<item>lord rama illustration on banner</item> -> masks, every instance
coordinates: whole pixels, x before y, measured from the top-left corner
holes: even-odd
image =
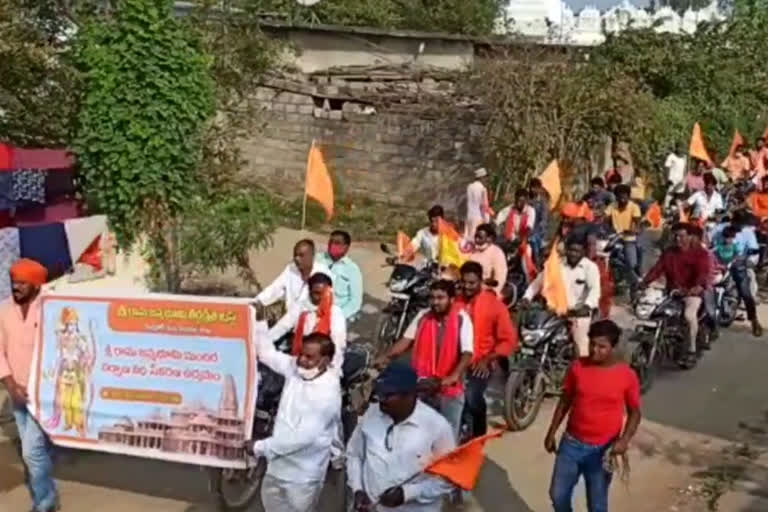
[[[90,336],[83,334],[80,330],[78,312],[70,307],[64,307],[61,311],[59,321],[56,329],[57,351],[56,368],[54,372],[55,386],[54,412],[47,424],[48,429],[57,429],[61,423],[63,415],[63,432],[74,430],[82,437],[86,437],[88,415],[93,398],[93,389],[90,379],[96,355],[96,343],[93,331],[93,324],[89,324]]]

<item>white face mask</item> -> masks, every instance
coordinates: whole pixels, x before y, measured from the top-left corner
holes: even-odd
[[[309,368],[309,369],[298,366],[296,371],[303,380],[312,380],[316,378],[320,375],[321,371],[320,367]]]

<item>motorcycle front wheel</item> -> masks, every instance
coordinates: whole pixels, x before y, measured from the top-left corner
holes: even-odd
[[[246,511],[259,496],[263,477],[266,469],[266,459],[260,458],[256,465],[244,470],[223,469],[217,468],[209,470],[209,483],[212,491],[216,496],[220,509],[224,511]]]
[[[376,354],[383,354],[397,339],[397,331],[401,313],[395,314],[390,314],[384,313],[379,317],[376,329],[376,333],[374,343]]]
[[[538,370],[512,370],[506,382],[504,398],[504,417],[509,429],[519,431],[526,429],[535,421],[544,398],[544,381],[538,377]]]
[[[630,365],[637,375],[640,385],[641,394],[645,394],[651,387],[655,376],[655,366],[653,361],[650,356],[652,346],[646,343],[638,343],[631,355],[630,361]]]

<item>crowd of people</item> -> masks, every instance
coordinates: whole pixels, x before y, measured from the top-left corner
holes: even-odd
[[[739,147],[723,164],[725,172],[698,163],[685,175],[685,159],[673,153],[665,162],[669,175],[668,207],[679,207],[679,221],[668,227],[675,241],[644,276],[642,272],[643,250],[638,238],[651,205],[645,186],[625,156],[617,155],[615,169],[591,181],[587,194],[559,208],[559,226],[552,225],[550,196],[538,178],[519,190],[497,214],[492,210],[486,185],[488,170],[478,169],[467,189],[467,216],[464,223],[465,261],[459,268],[436,275],[430,286],[429,308],[414,316],[401,337],[376,358],[375,366],[382,370],[374,385],[374,399],[346,444],[341,426],[341,377],[351,324],[360,316],[365,286],[360,268],[349,255],[352,239],[346,231],[334,231],[322,253],[309,238],[296,242],[291,263],[254,300],[256,309],[282,301],[286,312],[272,327],[260,320],[256,329],[259,361],[286,378],[272,435],[248,444],[250,454],[268,460],[261,496],[267,511],[308,512],[316,509],[328,467],[345,467],[356,510],[439,511],[445,498],[461,496],[447,480],[423,472],[429,463],[455,449],[467,427],[472,438],[488,431],[486,393],[493,372],[518,349],[518,332],[506,303],[509,272],[520,271],[527,283],[522,305],[537,299],[547,288],[544,260],[559,266],[576,356],[566,376],[563,392],[544,441],[545,450],[557,453],[549,491],[555,512],[570,511],[574,485],[583,474],[587,487],[588,508],[592,512],[607,511],[613,459],[624,456],[641,419],[639,383],[635,374],[614,352],[622,331],[609,317],[616,287],[609,256],[601,252],[599,241],[614,235],[621,240],[624,276],[631,298],[662,275],[668,288],[685,296],[685,317],[690,327],[690,359],[695,359],[699,307],[711,308],[712,273],[717,262],[730,267],[756,337],[762,334],[747,260],[759,256],[754,209],[768,203],[768,179],[765,175],[766,149],[749,156]],[[48,441],[38,422],[27,412],[25,385],[32,356],[32,337],[39,321],[40,287],[45,281],[45,269],[35,262],[24,260],[11,267],[13,297],[0,308],[0,376],[13,401],[35,511],[48,512],[58,507]],[[412,238],[409,256],[438,260],[444,209],[437,204],[427,211],[428,224]],[[726,219],[722,194],[744,182],[752,193]],[[508,269],[508,246],[518,253],[521,269]],[[567,417],[565,431],[558,444],[555,436]],[[407,352],[411,361],[401,362]]]

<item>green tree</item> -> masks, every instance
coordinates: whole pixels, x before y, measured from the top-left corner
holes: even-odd
[[[474,35],[487,35],[492,33],[497,19],[502,15],[507,2],[502,0],[323,0],[314,6],[306,7],[293,0],[244,0],[243,4],[252,12],[271,13],[286,16],[289,22],[365,26],[392,29],[406,29],[445,32]]]
[[[214,85],[210,75],[210,60],[201,49],[200,41],[190,36],[172,16],[169,3],[162,4],[152,0],[123,0],[112,17],[92,21],[84,26],[77,42],[76,62],[83,75],[83,105],[78,114],[74,147],[88,200],[97,210],[106,212],[121,244],[129,244],[142,234],[146,234],[164,268],[165,285],[170,291],[179,289],[180,263],[177,233],[179,217],[189,199],[201,194],[199,172],[206,123],[214,111]]]
[[[0,140],[9,141],[20,145],[60,147],[67,143],[72,120],[75,113],[77,89],[77,75],[65,59],[61,58],[66,49],[65,34],[71,25],[52,1],[0,0],[0,86]]]

